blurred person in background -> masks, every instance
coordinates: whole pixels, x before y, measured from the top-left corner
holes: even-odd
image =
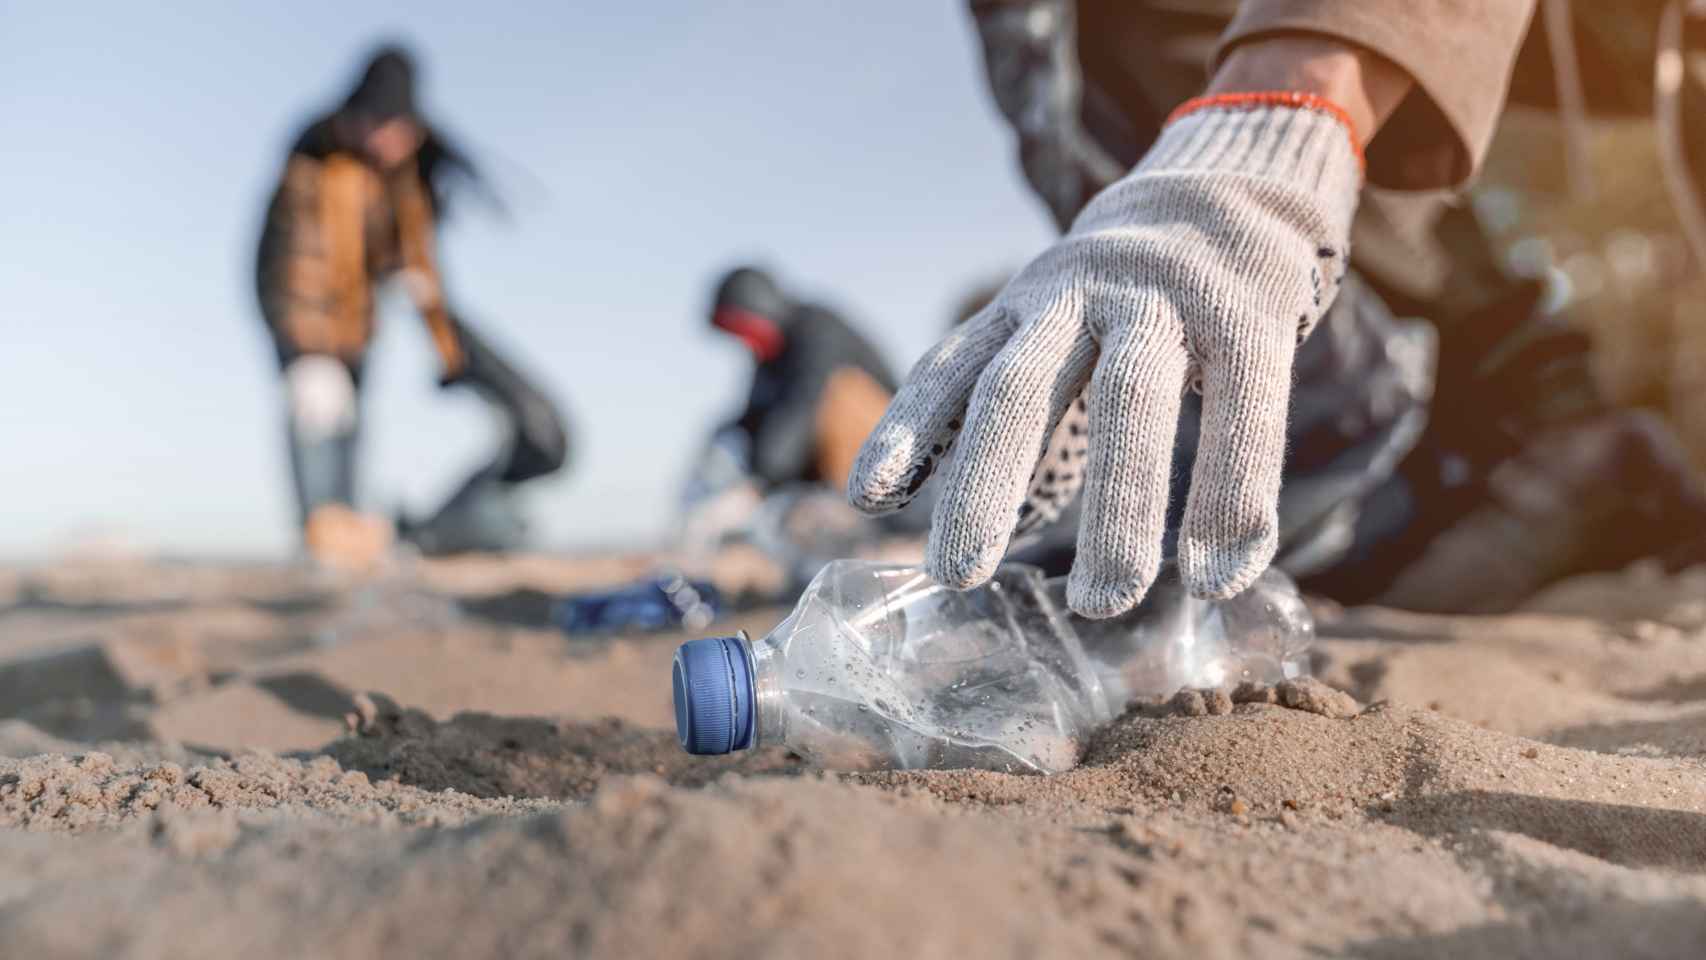
[[[894,393],[896,380],[889,367],[869,341],[836,312],[824,306],[794,299],[784,292],[769,272],[747,265],[729,271],[718,283],[709,314],[710,326],[742,343],[754,363],[745,409],[717,434],[742,450],[750,474],[765,491],[803,482],[843,491],[855,454]]]
[[[1706,537],[1706,497],[1674,434],[1651,413],[1611,408],[1589,375],[1587,338],[1540,306],[1545,285],[1506,272],[1470,207],[1449,201],[1481,163],[1508,95],[1544,109],[1629,115],[1652,107],[1655,23],[1676,3],[1578,4],[1486,0],[1449,4],[1303,0],[971,0],[992,94],[1016,136],[1020,169],[1066,236],[918,363],[862,454],[850,485],[854,504],[877,515],[908,505],[957,437],[933,520],[926,568],[953,587],[981,583],[1014,542],[1040,537],[1017,555],[1071,576],[1070,603],[1082,614],[1109,617],[1141,601],[1166,554],[1199,595],[1236,594],[1273,560],[1313,588],[1340,599],[1463,611],[1507,608],[1555,578],[1659,555],[1674,565],[1699,560]]]
[[[256,279],[262,315],[277,351],[286,397],[290,462],[305,546],[316,559],[334,566],[367,568],[387,551],[396,533],[428,553],[507,549],[519,545],[526,529],[512,495],[515,485],[562,469],[568,452],[564,428],[553,402],[509,365],[447,302],[434,242],[453,185],[481,185],[475,166],[418,109],[413,59],[403,48],[387,47],[376,51],[353,90],[338,108],[310,123],[291,147],[267,213],[258,251]],[[471,388],[500,414],[506,426],[497,455],[466,480],[442,507],[421,522],[391,522],[356,509],[356,471],[362,371],[374,332],[376,287],[392,277],[401,280],[422,317],[441,365],[441,386]]]
[[[735,542],[753,543],[788,571],[811,575],[828,557],[852,555],[883,533],[919,533],[911,513],[901,523],[869,524],[848,508],[845,497],[846,481],[859,448],[892,397],[896,382],[892,371],[869,340],[833,309],[790,296],[766,270],[742,265],[720,278],[707,314],[711,328],[740,342],[753,364],[745,407],[737,417],[716,429],[690,475],[684,497],[684,547],[697,565],[714,566],[717,551]]]
[[[871,343],[836,312],[824,306],[795,299],[786,294],[767,271],[745,265],[728,272],[718,284],[709,316],[711,327],[740,341],[754,362],[745,410],[724,429],[738,434],[747,452],[752,474],[767,490],[794,483],[814,483],[842,491],[855,454],[895,391],[896,378]]]

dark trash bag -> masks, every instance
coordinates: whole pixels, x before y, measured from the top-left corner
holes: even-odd
[[[507,426],[499,450],[490,463],[476,471],[424,522],[399,518],[399,535],[428,555],[513,550],[525,544],[527,527],[514,491],[517,484],[561,470],[568,459],[567,435],[555,405],[508,364],[464,322],[457,323],[467,362],[463,374],[446,387],[470,386],[501,415]]]

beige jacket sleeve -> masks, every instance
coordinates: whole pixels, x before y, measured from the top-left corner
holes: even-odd
[[[1458,186],[1471,177],[1484,156],[1504,105],[1514,63],[1534,12],[1535,0],[1244,0],[1223,36],[1217,59],[1239,43],[1277,33],[1299,32],[1338,38],[1380,54],[1409,72],[1418,86],[1368,147],[1370,182],[1395,189],[1427,189]]]

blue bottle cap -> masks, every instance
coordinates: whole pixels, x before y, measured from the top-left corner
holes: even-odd
[[[744,643],[740,637],[713,637],[686,642],[679,647],[673,662],[673,695],[678,738],[684,750],[695,755],[720,755],[752,746],[754,727],[754,682]]]

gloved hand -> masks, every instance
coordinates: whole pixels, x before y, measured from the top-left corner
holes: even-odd
[[[1032,485],[1058,498],[1082,481],[1087,498],[1067,595],[1073,610],[1092,618],[1119,615],[1142,600],[1159,569],[1174,439],[1183,389],[1193,383],[1204,395],[1203,429],[1177,554],[1186,584],[1200,597],[1228,597],[1244,589],[1266,568],[1277,548],[1277,508],[1293,353],[1331,302],[1345,267],[1349,229],[1362,179],[1360,150],[1344,112],[1317,98],[1281,92],[1204,98],[1181,107],[1139,166],[1092,200],[1063,239],[1024,269],[990,305],[952,332],[918,363],[861,451],[849,484],[850,500],[868,514],[898,510],[913,497],[959,438],[933,518],[926,562],[928,573],[949,587],[968,588],[987,580],[1001,560]],[[1052,447],[1047,443],[1056,426],[1088,431],[1076,455],[1070,435]],[[1087,428],[1063,418],[1087,385]]]

